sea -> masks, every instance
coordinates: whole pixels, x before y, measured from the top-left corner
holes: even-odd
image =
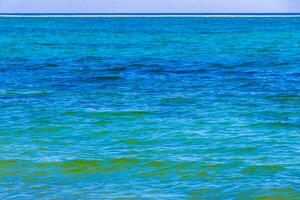
[[[300,15],[121,15],[1,15],[0,20],[0,199],[23,200],[41,199],[46,200],[79,199],[86,200],[103,199],[174,200],[179,199],[234,200],[300,200]]]

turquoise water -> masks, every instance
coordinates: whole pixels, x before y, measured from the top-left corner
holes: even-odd
[[[0,18],[0,199],[7,199],[296,199],[300,198],[300,18],[92,18],[35,18]]]

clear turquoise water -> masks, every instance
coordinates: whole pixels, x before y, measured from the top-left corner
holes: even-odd
[[[58,19],[0,18],[0,199],[201,199],[300,199],[300,18],[154,18],[118,18],[114,19],[62,18]]]

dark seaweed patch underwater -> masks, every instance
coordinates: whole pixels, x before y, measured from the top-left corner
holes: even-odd
[[[0,18],[0,199],[173,199],[300,199],[300,18],[294,18],[33,18]]]

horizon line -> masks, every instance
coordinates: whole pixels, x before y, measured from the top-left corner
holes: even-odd
[[[18,12],[14,13],[15,12],[0,12],[0,15],[296,15],[300,14],[300,12],[198,12],[200,13],[192,12],[134,12],[102,12],[97,13],[91,12],[65,12],[67,13],[59,12],[31,12],[33,13],[27,12],[22,13]]]
[[[172,17],[176,17],[180,18],[180,17],[203,18],[228,18],[232,17],[233,18],[237,17],[244,18],[300,18],[300,13],[285,13],[280,13],[0,13],[0,18],[154,18],[167,17],[171,18]]]

